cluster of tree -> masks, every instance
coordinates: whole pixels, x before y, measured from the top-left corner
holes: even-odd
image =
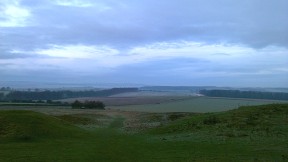
[[[0,100],[3,100],[5,97],[4,93],[0,93]]]
[[[9,87],[2,87],[1,86],[0,91],[10,91],[13,90]]]
[[[69,106],[71,105],[67,102],[56,101],[48,100],[12,100],[10,101],[0,100],[0,103],[5,103],[0,105],[15,105],[15,104],[20,106],[24,104],[25,105],[41,105],[58,106]]]
[[[244,98],[257,99],[261,99],[278,100],[288,100],[288,93],[278,92],[266,92],[252,91],[248,91],[230,90],[200,90],[200,92],[198,93],[205,95],[205,96],[216,97],[223,97],[240,98]]]
[[[71,104],[72,108],[77,109],[81,108],[84,109],[105,109],[105,104],[103,102],[99,101],[89,101],[81,102],[77,100],[75,101]]]
[[[2,100],[8,101],[15,100],[55,100],[69,98],[88,97],[104,97],[113,95],[126,92],[137,92],[139,88],[111,88],[113,89],[108,89],[96,91],[91,90],[87,91],[67,91],[69,90],[61,91],[48,91],[50,90],[36,92],[36,91],[30,92],[32,91],[11,91],[9,94],[5,95],[1,95],[3,93],[0,93],[0,98]]]

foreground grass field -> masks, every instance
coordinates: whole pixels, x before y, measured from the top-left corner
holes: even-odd
[[[224,112],[196,114],[185,116],[179,116],[171,114],[168,117],[168,121],[155,128],[146,129],[134,134],[126,133],[122,130],[124,118],[120,116],[115,116],[107,126],[100,128],[88,128],[83,126],[95,123],[88,114],[79,116],[72,115],[58,116],[50,116],[30,111],[0,111],[0,161],[288,161],[288,104],[271,104],[273,105],[254,106],[242,107],[238,109]],[[144,120],[163,120],[157,117],[157,114],[152,114]]]

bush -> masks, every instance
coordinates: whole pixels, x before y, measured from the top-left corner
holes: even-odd
[[[168,116],[168,119],[172,121],[176,120],[185,116],[184,114],[172,114]]]
[[[77,100],[75,101],[71,104],[72,108],[82,108],[83,104],[79,101]]]
[[[72,108],[77,108],[92,109],[105,109],[105,104],[103,102],[99,101],[86,101],[83,103],[77,100],[71,104]]]
[[[203,124],[210,125],[214,125],[218,123],[220,123],[220,119],[215,116],[209,116],[209,117],[203,120]]]

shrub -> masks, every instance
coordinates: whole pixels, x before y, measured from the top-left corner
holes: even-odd
[[[215,116],[208,116],[210,117],[206,118],[203,120],[203,124],[210,125],[214,125],[218,123],[220,123],[220,119]]]
[[[168,116],[168,119],[172,121],[176,120],[185,116],[186,115],[180,114],[172,114]]]
[[[75,101],[71,104],[72,108],[82,108],[83,105],[84,104],[77,100]]]
[[[105,104],[103,102],[99,101],[86,101],[83,103],[77,100],[71,104],[72,108],[82,108],[86,109],[84,108],[89,109],[105,109]]]

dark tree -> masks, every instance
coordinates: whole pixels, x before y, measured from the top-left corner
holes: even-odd
[[[77,100],[71,104],[72,108],[78,108],[93,109],[105,109],[105,104],[103,102],[99,101],[86,101],[83,103]]]
[[[4,98],[4,94],[2,93],[0,93],[0,100],[3,100]]]
[[[104,109],[105,107],[104,103],[103,103],[100,101],[85,101],[84,106],[83,104],[84,108],[91,109]]]
[[[71,104],[72,108],[82,108],[83,107],[83,103],[81,103],[81,102],[77,100],[75,101]]]

